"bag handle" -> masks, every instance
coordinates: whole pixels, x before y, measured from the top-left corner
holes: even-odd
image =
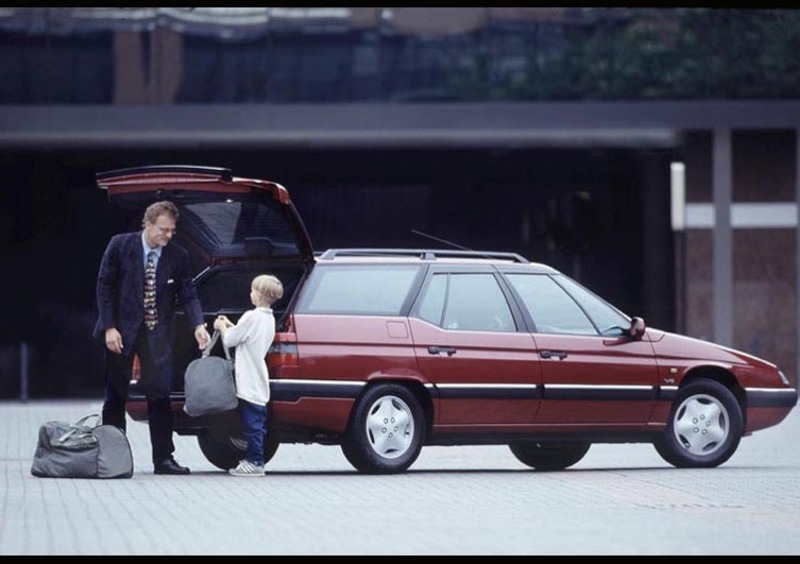
[[[213,334],[209,343],[202,353],[202,356],[205,357],[209,356],[211,351],[219,339],[222,344],[222,347],[225,354],[226,360],[231,360],[229,348],[224,346],[224,342],[220,338],[220,334],[219,330],[214,330]]]
[[[92,429],[100,423],[101,419],[100,414],[95,413],[84,416],[70,425],[70,429],[57,439],[57,443],[63,443],[74,434],[79,431],[83,433],[91,433]],[[92,418],[97,418],[93,425],[86,423]]]

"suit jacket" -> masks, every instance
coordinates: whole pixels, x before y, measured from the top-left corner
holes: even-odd
[[[130,233],[119,234],[112,237],[103,255],[98,276],[96,290],[98,316],[93,335],[104,342],[105,330],[114,326],[121,334],[124,346],[123,354],[129,354],[133,347],[134,341],[144,321],[144,258],[140,231]],[[203,323],[202,308],[193,285],[188,252],[172,241],[162,249],[156,272],[156,302],[159,324],[168,324],[177,306],[181,307],[187,315],[192,328]]]

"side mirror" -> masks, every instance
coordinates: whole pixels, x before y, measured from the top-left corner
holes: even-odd
[[[631,326],[629,330],[630,336],[635,340],[641,339],[645,331],[646,327],[644,320],[640,317],[633,317],[631,321]]]

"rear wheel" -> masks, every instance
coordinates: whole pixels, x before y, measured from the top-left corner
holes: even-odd
[[[654,447],[664,460],[676,467],[699,468],[716,467],[729,459],[737,449],[743,432],[743,416],[741,408],[732,392],[726,387],[718,382],[708,379],[701,379],[690,383],[680,389],[672,407],[667,427],[664,433],[654,441]]]
[[[581,441],[520,441],[509,444],[510,450],[519,461],[539,471],[547,471],[562,470],[579,462],[585,455],[591,446],[591,442]]]
[[[417,458],[421,450],[424,431],[424,418],[422,409],[418,400],[406,387],[396,384],[380,384],[368,389],[357,402],[341,444],[342,451],[346,458],[360,473],[385,474],[405,472]]]
[[[247,447],[247,442],[239,429],[228,427],[226,428],[212,428],[198,434],[198,444],[203,454],[210,463],[223,470],[227,470],[236,466],[244,457]],[[266,464],[272,459],[280,444],[278,434],[274,430],[269,429],[264,440],[264,463]]]

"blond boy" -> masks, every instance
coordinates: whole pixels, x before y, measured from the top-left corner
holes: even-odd
[[[214,329],[219,331],[225,347],[235,347],[235,369],[236,391],[239,400],[239,407],[243,428],[243,433],[247,441],[247,450],[245,456],[236,467],[229,470],[232,476],[261,476],[265,475],[263,447],[266,432],[267,406],[270,397],[269,378],[265,358],[274,338],[275,332],[275,319],[271,305],[283,296],[283,286],[279,279],[272,275],[262,274],[254,278],[251,284],[250,298],[254,308],[245,312],[235,325],[224,315],[218,316],[213,325]]]

